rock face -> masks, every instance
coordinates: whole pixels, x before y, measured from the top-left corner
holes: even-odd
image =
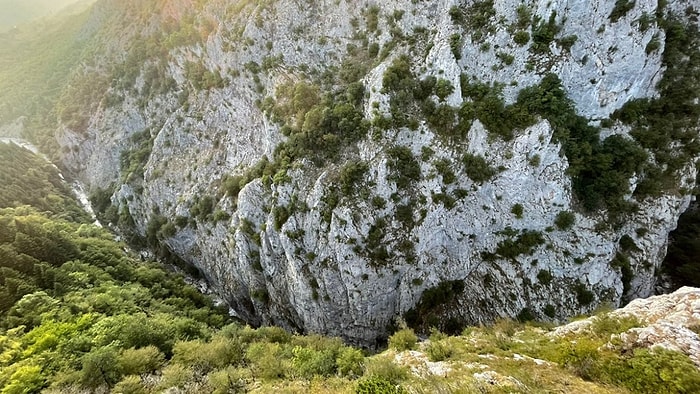
[[[455,88],[441,98],[435,95],[428,99],[457,108],[471,99],[462,94],[465,79],[500,85],[505,104],[514,103],[520,90],[538,84],[547,73],[557,73],[578,114],[596,125],[632,99],[659,96],[655,87],[663,76],[664,31],[653,20],[642,29],[640,19],[656,13],[657,1],[640,1],[612,22],[613,1],[526,1],[519,12],[514,1],[477,2],[392,0],[383,2],[319,0],[308,2],[287,0],[235,6],[223,1],[200,2],[192,20],[175,13],[190,2],[182,0],[165,9],[163,19],[195,24],[197,40],[170,47],[163,58],[142,60],[132,84],[111,86],[80,129],[64,123],[56,134],[63,153],[63,163],[92,189],[108,189],[122,219],[199,269],[239,316],[252,324],[276,324],[301,331],[341,336],[354,343],[371,344],[395,318],[417,306],[426,290],[460,282],[443,300],[442,321],[478,323],[526,312],[540,319],[559,319],[593,310],[597,305],[650,296],[670,231],[690,200],[679,188],[691,189],[696,170],[691,159],[681,168],[675,190],[638,201],[639,209],[617,225],[606,225],[606,210],[583,211],[573,189],[568,160],[551,122],[541,118],[506,139],[496,137],[476,118],[461,139],[444,139],[425,118],[412,127],[370,128],[366,135],[349,145],[334,159],[318,165],[301,156],[283,171],[254,177],[235,196],[221,186],[229,175],[243,175],[264,156],[273,159],[277,145],[289,139],[265,108],[265,97],[278,97],[281,87],[302,81],[323,81],[323,75],[357,71],[366,91],[360,107],[367,120],[388,115],[393,100],[384,85],[386,71],[403,54],[409,55],[412,72],[419,78],[434,76]],[[406,147],[420,171],[407,190],[398,185],[392,147]],[[476,181],[462,164],[465,153],[481,158],[496,171],[490,179]],[[517,29],[533,35],[550,20],[553,36],[537,51],[531,39],[520,46],[512,39]],[[368,165],[355,184],[338,194],[347,162]],[[502,245],[524,242],[524,234],[534,235],[535,244],[513,253],[497,252]],[[478,33],[459,18],[472,18],[481,5],[487,11]],[[635,247],[626,246],[627,267],[612,264],[623,237]],[[343,69],[344,62],[359,57],[355,48],[375,48],[373,56]],[[602,130],[601,136],[630,133],[629,127],[619,123]],[[118,4],[97,3],[96,12],[101,18]],[[152,69],[171,84],[156,91]],[[554,225],[563,212],[574,219],[571,227]],[[143,36],[160,26],[156,20],[141,27]],[[328,91],[338,88],[338,81],[317,86]],[[693,1],[678,1],[672,5],[682,11]],[[631,195],[639,179],[636,173],[629,179]],[[128,10],[112,10],[118,18],[128,19]],[[537,18],[525,19],[522,10]]]

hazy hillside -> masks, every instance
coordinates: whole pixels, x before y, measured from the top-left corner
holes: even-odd
[[[97,0],[0,0],[0,8],[2,11],[0,14],[0,32],[37,19],[50,16],[70,6],[78,3],[87,4],[91,3]]]

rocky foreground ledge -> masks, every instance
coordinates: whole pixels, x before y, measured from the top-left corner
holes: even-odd
[[[623,393],[647,392],[692,393],[700,391],[700,288],[683,287],[674,293],[634,300],[623,308],[602,313],[555,328],[538,327],[505,320],[498,322],[493,326],[468,328],[458,337],[446,337],[434,332],[429,340],[401,350],[402,338],[392,337],[389,351],[374,357],[374,362],[385,357],[393,363],[406,368],[411,372],[408,387],[426,387],[427,382],[441,389],[460,390],[467,392],[527,392],[542,390],[550,392]]]
[[[700,337],[698,333],[700,329],[700,289],[691,287],[683,287],[673,293],[634,300],[624,307],[611,312],[606,316],[615,319],[633,318],[639,320],[643,327],[635,327],[617,335],[613,340],[619,339],[629,349],[644,347],[649,348],[658,346],[666,349],[685,353],[700,368]],[[591,329],[596,321],[600,321],[601,316],[594,316],[587,319],[573,322],[558,328],[549,335],[559,335],[577,334]]]

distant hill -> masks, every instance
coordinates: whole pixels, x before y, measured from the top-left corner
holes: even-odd
[[[2,9],[2,13],[0,13],[0,31],[4,31],[13,27],[57,12],[71,5],[78,3],[91,3],[95,0],[89,0],[85,1],[81,0],[0,0],[0,9]]]

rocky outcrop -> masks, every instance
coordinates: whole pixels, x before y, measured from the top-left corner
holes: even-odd
[[[631,317],[639,320],[642,326],[630,329],[612,338],[621,342],[624,347],[628,349],[661,347],[686,354],[700,369],[700,337],[698,333],[700,326],[700,289],[689,287],[684,287],[671,294],[650,297],[646,299],[636,299],[624,307],[610,312],[607,317],[614,319],[626,318]],[[588,329],[599,317],[595,316],[584,320],[578,321],[559,327],[549,335],[558,336],[578,333]]]
[[[415,308],[425,292],[458,281],[435,307],[446,321],[479,323],[520,313],[543,319],[559,319],[593,310],[597,305],[651,295],[669,232],[691,198],[677,189],[692,189],[696,170],[691,159],[680,172],[678,188],[638,202],[640,209],[619,225],[606,225],[606,211],[585,212],[573,190],[568,160],[550,122],[544,119],[517,131],[509,141],[497,137],[475,119],[462,139],[445,139],[423,118],[413,127],[374,128],[335,159],[318,166],[303,157],[281,172],[254,177],[233,197],[221,186],[228,175],[243,175],[264,157],[273,158],[277,146],[288,138],[262,109],[264,100],[290,82],[322,80],[324,73],[359,71],[366,93],[361,107],[367,120],[391,112],[391,99],[382,82],[387,69],[402,54],[408,54],[416,77],[436,76],[454,87],[443,102],[455,108],[471,100],[461,92],[464,79],[500,85],[505,104],[515,102],[519,90],[538,84],[546,73],[557,73],[577,112],[596,125],[632,99],[658,96],[655,85],[663,77],[662,47],[648,51],[650,41],[663,45],[664,31],[654,22],[640,29],[640,18],[655,13],[656,1],[639,1],[619,19],[611,22],[612,2],[529,1],[522,5],[538,19],[522,22],[513,1],[495,0],[478,35],[455,15],[490,2],[422,1],[356,2],[283,0],[233,8],[217,1],[205,2],[196,17],[203,41],[171,48],[165,60],[146,60],[132,87],[110,87],[111,104],[103,100],[82,131],[63,126],[57,133],[65,164],[91,187],[114,190],[112,201],[144,236],[156,216],[166,218],[171,226],[149,230],[176,255],[197,267],[238,315],[254,325],[272,323],[304,332],[322,332],[367,345],[382,334],[395,317]],[[397,185],[391,147],[405,147],[419,167],[419,175],[407,190]],[[552,36],[543,49],[534,50],[532,39],[520,46],[512,39],[517,29],[531,33],[551,20]],[[366,163],[367,169],[352,186],[337,195],[345,163]],[[462,163],[466,152],[494,170],[491,179],[477,180]],[[154,82],[145,70],[159,63],[163,78],[172,78],[172,87],[156,93],[146,89]],[[354,48],[376,45],[376,56],[342,69],[344,60],[358,56]],[[627,240],[626,265],[610,265],[620,250],[620,239]],[[203,74],[222,79],[211,85],[193,79],[193,63]],[[602,137],[629,133],[628,127],[619,123],[602,130]],[[129,153],[144,149],[146,161],[129,166]],[[562,213],[568,216],[571,226],[555,225]],[[211,212],[196,215],[203,199]],[[636,174],[630,178],[630,196],[639,180]],[[497,252],[504,244],[516,248],[510,252]]]

